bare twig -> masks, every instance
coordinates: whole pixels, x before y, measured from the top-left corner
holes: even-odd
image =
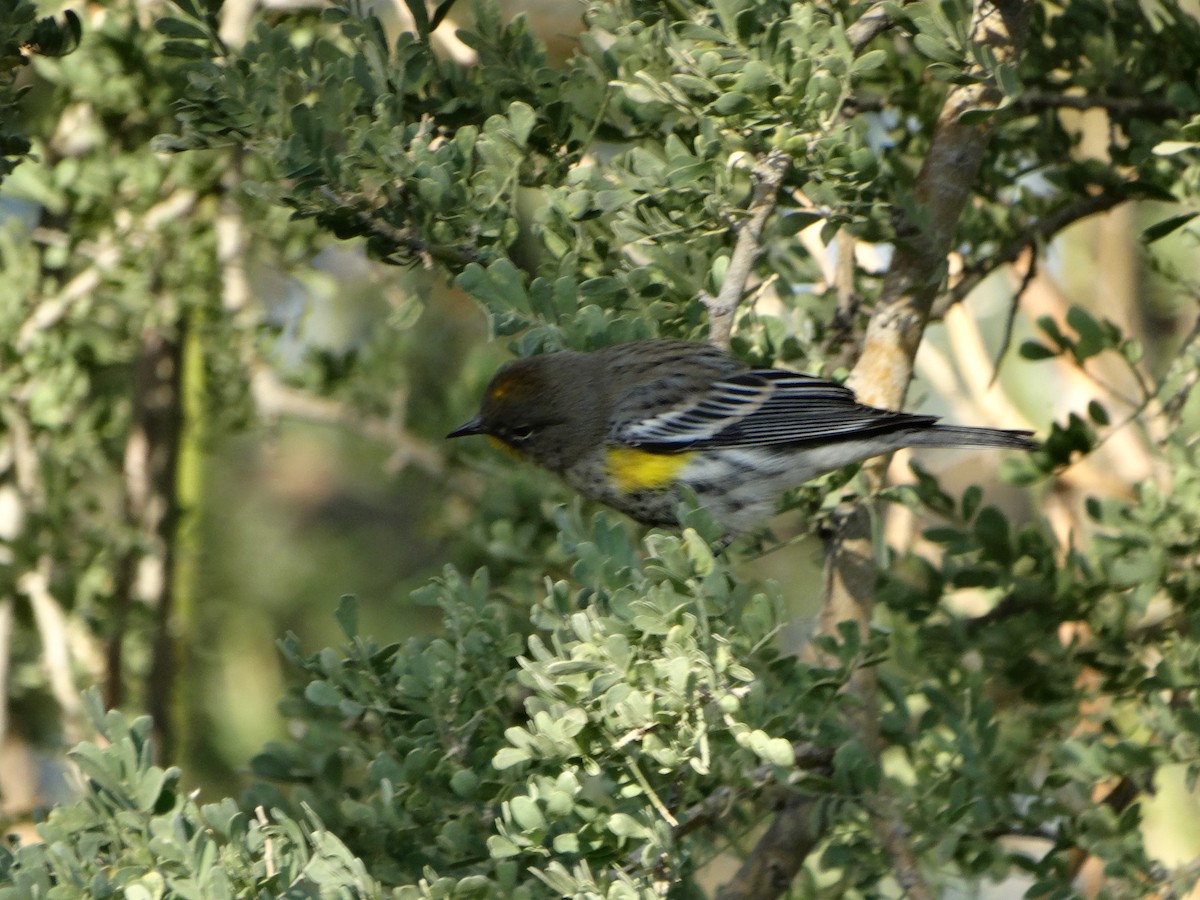
[[[933,899],[933,895],[926,883],[920,867],[920,863],[912,846],[909,831],[901,810],[897,809],[895,799],[887,793],[881,792],[875,796],[874,807],[870,810],[872,824],[881,844],[891,860],[895,879],[902,889],[904,896],[916,900],[923,898]]]
[[[710,324],[710,342],[719,347],[728,348],[736,309],[744,293],[753,263],[761,251],[760,238],[766,220],[775,207],[779,188],[790,165],[790,158],[784,151],[776,149],[772,151],[755,166],[754,173],[756,184],[746,220],[742,222],[721,290],[715,298],[706,295],[702,298],[709,312]]]
[[[1010,348],[1015,329],[1017,312],[1020,306],[1021,299],[1029,288],[1038,272],[1038,253],[1032,247],[1027,256],[1027,264],[1019,285],[1009,305],[1002,334],[1002,342],[995,355],[992,367],[993,371],[990,384],[994,384],[999,375],[1001,365]]]
[[[264,808],[260,805],[255,808],[255,818],[263,830],[264,838],[264,867],[268,878],[272,878],[277,872],[274,857],[273,839],[265,832],[270,823]]]

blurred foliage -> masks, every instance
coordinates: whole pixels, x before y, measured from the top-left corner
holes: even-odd
[[[878,546],[883,629],[819,637],[820,666],[780,652],[791,603],[820,600],[820,583],[761,584],[741,565],[757,543],[714,556],[715,529],[701,511],[686,511],[683,533],[632,538],[626,525],[561,504],[562,490],[475,447],[455,447],[447,475],[426,444],[471,407],[497,359],[481,351],[448,377],[461,345],[428,320],[434,289],[363,299],[335,269],[309,268],[303,294],[344,310],[357,301],[387,311],[344,340],[303,334],[286,296],[328,236],[358,240],[374,260],[427,269],[469,294],[519,354],[660,334],[699,338],[707,325],[701,294],[719,290],[761,155],[782,148],[793,161],[756,265],[766,301],[742,310],[734,350],[757,363],[804,358],[809,369],[837,368],[842,343],[856,340],[883,282],[877,270],[857,270],[849,323],[824,258],[796,234],[814,223],[822,251],[838,236],[871,244],[908,242],[927,223],[913,190],[947,89],[987,78],[1003,90],[1002,104],[964,117],[991,130],[985,160],[954,242],[961,273],[984,276],[1088,213],[1142,197],[1170,204],[1146,242],[1189,240],[1199,195],[1200,23],[1173,3],[1034,4],[1027,48],[1015,67],[968,41],[970,8],[958,1],[882,5],[893,27],[860,47],[846,33],[868,3],[595,0],[573,56],[553,64],[526,21],[475,0],[459,25],[469,65],[434,49],[449,5],[405,4],[413,28],[395,34],[355,4],[259,14],[245,42],[222,36],[220,4],[180,0],[177,12],[119,4],[85,21],[78,53],[34,62],[43,107],[28,113],[37,152],[6,179],[4,201],[27,204],[0,222],[0,409],[5,510],[0,600],[11,605],[37,571],[95,645],[112,636],[116,563],[142,540],[123,517],[122,466],[135,435],[129,394],[140,339],[150,330],[194,338],[200,364],[190,412],[210,441],[266,411],[263,398],[317,398],[325,420],[366,422],[421,464],[443,499],[396,522],[396,543],[414,558],[432,546],[459,561],[411,597],[441,619],[441,634],[383,644],[365,629],[353,598],[337,607],[344,646],[310,651],[293,635],[279,645],[297,683],[282,704],[293,734],[262,749],[244,799],[200,806],[150,754],[148,721],[88,710],[108,744],[79,746],[80,799],[58,805],[38,828],[44,842],[0,850],[0,892],[7,896],[700,897],[707,863],[745,848],[766,815],[795,792],[815,798],[824,838],[795,890],[805,896],[880,896],[895,876],[871,823],[873,797],[887,790],[933,885],[1028,875],[1035,897],[1070,897],[1079,854],[1103,859],[1109,893],[1130,897],[1187,885],[1198,873],[1157,861],[1139,824],[1155,776],[1171,765],[1200,777],[1200,723],[1193,700],[1200,669],[1200,455],[1195,332],[1147,372],[1145,343],[1082,306],[1043,319],[1020,351],[1022,371],[1102,380],[1116,369],[1135,390],[1119,415],[1094,399],[1051,426],[1041,451],[1005,463],[1007,478],[1046,502],[1107,443],[1133,434],[1147,476],[1126,492],[1087,492],[1069,529],[1010,518],[973,486],[952,494],[927,472],[885,496],[932,523],[912,549]],[[10,703],[46,709],[45,627],[24,615],[11,643]],[[864,701],[842,687],[863,666],[878,670],[881,755],[851,733]],[[217,235],[235,219],[245,231],[238,263],[266,299],[232,303],[230,254]],[[49,45],[23,3],[5,49]],[[153,639],[150,609],[127,625],[138,675]],[[1075,113],[1103,116],[1107,146],[1085,151]],[[1169,280],[1194,317],[1199,292],[1186,276]],[[999,840],[1014,833],[1043,841],[1036,855]],[[0,114],[17,102],[12,79],[0,84]],[[0,148],[8,161],[27,153],[18,135]]]
[[[81,24],[78,16],[70,10],[65,11],[61,22],[49,17],[38,18],[36,4],[27,0],[5,0],[0,19],[0,183],[31,150],[32,145],[27,134],[15,127],[22,99],[29,87],[18,84],[21,68],[28,65],[33,55],[62,56],[75,49],[81,38]]]
[[[216,340],[227,340],[231,325],[216,313],[219,279],[211,221],[215,208],[212,190],[220,176],[219,160],[211,153],[169,159],[151,151],[146,143],[163,124],[154,111],[164,111],[178,87],[173,65],[156,60],[157,40],[130,15],[101,17],[86,29],[77,51],[61,59],[34,58],[35,79],[21,103],[40,130],[29,158],[5,180],[0,230],[0,264],[5,272],[0,307],[0,431],[5,437],[0,492],[5,499],[3,597],[30,595],[29,572],[43,575],[49,595],[102,642],[120,630],[114,610],[122,561],[142,552],[144,538],[122,513],[121,477],[134,415],[134,383],[144,335],[156,332],[178,337],[187,321]],[[56,679],[71,672],[44,671],[45,649],[66,639],[54,631],[52,621],[39,615],[13,648],[6,685],[10,700],[26,711],[44,705],[51,689],[67,714],[79,712]],[[26,713],[19,718],[27,739],[53,740],[53,724]],[[133,630],[146,635],[150,613],[143,608],[132,611]],[[78,722],[66,721],[65,732],[72,735]],[[66,123],[46,115],[53,108]],[[128,676],[144,665],[136,659]]]

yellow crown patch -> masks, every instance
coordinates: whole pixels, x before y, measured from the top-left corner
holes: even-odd
[[[521,371],[512,371],[499,373],[487,389],[487,397],[493,401],[502,401],[509,398],[513,395],[528,395],[531,391],[533,386],[530,379]]]

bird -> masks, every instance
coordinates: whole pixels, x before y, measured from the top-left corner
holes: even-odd
[[[877,408],[859,403],[850,387],[786,369],[752,367],[713,345],[685,340],[643,339],[587,352],[559,351],[511,361],[500,367],[487,385],[477,414],[446,438],[483,435],[516,454],[560,476],[578,492],[652,526],[679,526],[677,511],[687,488],[729,536],[750,532],[771,517],[783,492],[828,472],[905,447],[986,447],[1028,451],[1037,447],[1029,431],[941,424],[937,417]]]

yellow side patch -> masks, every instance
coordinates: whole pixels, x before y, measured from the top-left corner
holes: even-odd
[[[607,450],[607,471],[615,482],[617,489],[622,493],[668,487],[680,470],[684,468],[694,453],[662,454],[631,448],[611,448]]]

